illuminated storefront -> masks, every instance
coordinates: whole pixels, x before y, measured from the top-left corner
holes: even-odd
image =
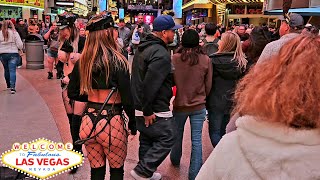
[[[216,22],[216,16],[213,15],[213,12],[216,12],[216,7],[212,1],[210,0],[184,0],[184,3],[182,7],[183,13],[183,19],[182,19],[184,24],[198,24],[202,22]]]
[[[278,18],[279,17],[275,16],[265,15],[263,9],[264,11],[264,4],[265,0],[211,0],[217,5],[217,9],[218,23],[225,24],[223,25],[229,26],[235,24],[254,24],[252,25],[270,24],[268,25],[274,24],[274,20]]]
[[[260,25],[264,24],[275,25],[274,22],[278,17],[279,16],[275,16],[265,15],[263,12],[263,3],[249,3],[245,4],[228,4],[226,5],[227,17],[227,22],[229,26],[235,24],[247,24]]]
[[[153,19],[158,16],[159,12],[157,1],[153,1],[153,3],[148,4],[138,3],[134,3],[128,4],[127,9],[128,14],[130,18],[129,21],[132,23],[136,23],[137,19],[137,16],[140,12],[143,16],[144,14],[144,22],[147,23],[152,23]],[[161,15],[161,10],[160,13]]]
[[[17,19],[21,18],[26,19],[33,18],[42,20],[42,16],[44,9],[44,0],[18,0],[14,1],[8,0],[0,0],[0,7],[1,9],[0,14],[0,18],[3,19],[9,19],[13,18]]]
[[[21,7],[7,6],[1,6],[0,16],[1,20],[6,19],[16,18],[15,19],[23,18],[22,13],[22,9]]]
[[[75,14],[83,16],[87,16],[88,12],[88,8],[86,0],[75,0],[74,3],[73,7],[69,8],[67,8],[67,11],[69,11]]]

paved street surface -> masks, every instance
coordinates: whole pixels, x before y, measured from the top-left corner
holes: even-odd
[[[17,83],[16,87],[17,93],[12,96],[6,88],[3,73],[3,68],[0,64],[0,118],[1,122],[0,131],[0,154],[5,151],[11,149],[12,144],[16,142],[28,142],[43,137],[55,141],[71,142],[71,138],[69,130],[69,125],[62,101],[60,84],[59,80],[55,79],[55,71],[54,74],[54,79],[47,80],[47,69],[35,70],[25,69],[25,58],[24,60],[24,66],[17,70]],[[163,175],[164,180],[188,179],[188,170],[191,151],[191,142],[189,121],[187,122],[185,131],[183,149],[184,150],[181,162],[180,168],[173,168],[168,157],[157,170]],[[128,155],[125,164],[125,179],[131,180],[129,172],[133,169],[138,161],[138,152],[139,144],[138,135],[129,140],[128,151]],[[90,180],[90,169],[87,159],[84,164],[75,175],[70,175],[66,173],[51,179],[60,180]],[[203,156],[204,161],[208,157],[212,150],[212,146],[209,139],[207,128],[207,122],[205,122],[203,132]],[[108,172],[105,179],[109,179],[109,174]]]

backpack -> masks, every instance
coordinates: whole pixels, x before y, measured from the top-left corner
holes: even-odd
[[[177,33],[175,33],[173,43],[172,43],[167,46],[174,47],[178,45],[178,37]]]
[[[210,56],[212,54],[216,53],[218,50],[218,43],[219,39],[217,38],[212,42],[207,42],[205,39],[203,40],[205,44],[204,43],[204,47],[203,45],[204,49],[208,56]]]

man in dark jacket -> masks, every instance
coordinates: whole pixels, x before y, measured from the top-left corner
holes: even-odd
[[[20,37],[22,40],[23,42],[28,34],[28,29],[25,25],[23,20],[21,18],[16,25],[16,27],[15,27],[20,36]]]
[[[170,108],[170,100],[172,96],[172,86],[173,82],[172,75],[171,57],[166,48],[167,44],[172,43],[174,38],[175,30],[182,27],[175,24],[171,16],[163,15],[156,18],[153,25],[153,32],[142,39],[133,60],[131,87],[135,105],[135,112],[137,128],[140,132],[139,162],[135,168],[131,171],[131,175],[136,179],[144,178],[161,179],[161,175],[158,173],[154,173],[159,165],[160,165],[169,153],[174,144],[175,136],[175,126]]]
[[[28,29],[23,20],[21,19],[19,19],[19,20],[15,27],[22,41],[24,42],[28,34]],[[22,65],[22,58],[23,57],[19,56],[19,63],[18,61],[17,66],[19,69]]]

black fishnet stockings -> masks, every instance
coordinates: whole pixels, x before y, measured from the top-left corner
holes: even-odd
[[[91,167],[94,168],[105,166],[106,162],[106,159],[108,159],[110,168],[120,168],[124,163],[127,153],[127,137],[128,135],[123,118],[119,115],[114,116],[109,123],[108,123],[106,111],[103,110],[101,118],[97,124],[95,129],[90,137],[91,137],[102,131],[98,136],[94,138],[89,140],[85,142],[85,147],[88,153],[87,157],[88,157]],[[93,127],[92,121],[97,116],[96,110],[92,108],[89,108],[82,119],[80,130],[80,138],[84,139],[88,137]],[[107,122],[108,125],[103,129]]]

